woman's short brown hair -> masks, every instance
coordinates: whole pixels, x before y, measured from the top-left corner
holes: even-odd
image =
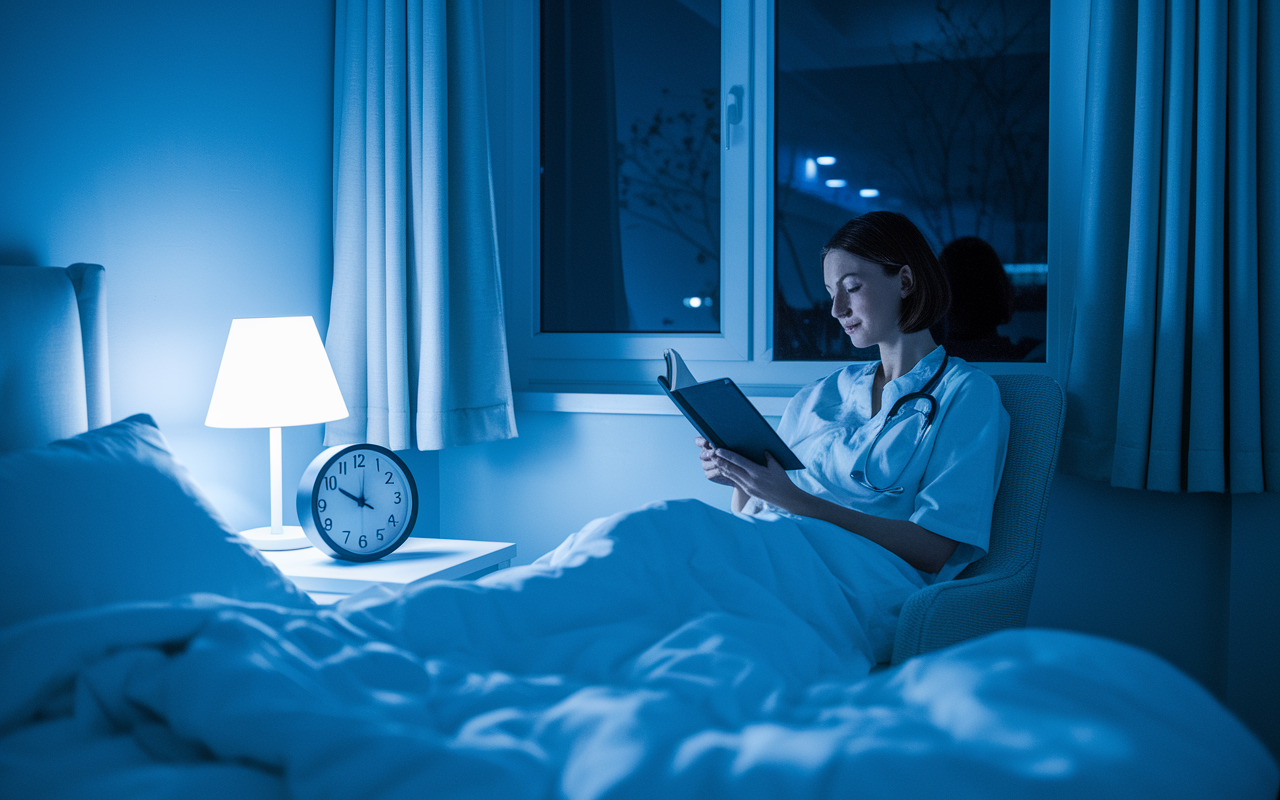
[[[929,244],[916,226],[905,215],[888,211],[873,211],[850,220],[833,235],[821,252],[823,259],[833,250],[843,250],[859,258],[882,265],[887,275],[895,275],[905,265],[911,266],[915,282],[913,290],[903,299],[898,324],[900,331],[908,334],[928,329],[944,317],[951,303],[951,292],[946,276]]]

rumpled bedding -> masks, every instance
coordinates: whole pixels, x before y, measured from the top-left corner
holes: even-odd
[[[374,589],[327,609],[292,609],[201,595],[46,616],[0,633],[0,794],[17,798],[558,798],[1059,797],[1274,798],[1279,778],[1275,763],[1256,739],[1200,686],[1150,653],[1097,637],[1047,630],[1003,631],[869,675],[878,635],[848,628],[877,621],[848,597],[859,563],[830,566],[830,555],[804,535],[753,536],[724,513],[697,503],[677,501],[597,522],[533,565],[494,573],[476,582],[420,581],[399,594]],[[865,558],[870,588],[894,586],[883,562]]]

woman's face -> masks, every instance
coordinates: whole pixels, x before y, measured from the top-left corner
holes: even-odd
[[[897,273],[886,275],[884,267],[880,264],[864,260],[843,250],[836,249],[829,252],[824,259],[824,282],[832,301],[831,314],[841,325],[855,347],[864,348],[890,341],[902,335],[898,323],[902,300],[909,292],[913,280],[909,266],[902,267]]]

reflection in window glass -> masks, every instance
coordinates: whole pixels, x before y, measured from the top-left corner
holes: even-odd
[[[1044,360],[1047,273],[1049,0],[791,0],[776,5],[774,331],[774,360],[875,359],[875,351],[856,351],[830,316],[818,255],[829,236],[850,218],[878,208],[903,212],[919,226],[938,254],[950,244],[945,261],[956,299],[948,319],[947,350],[970,360]]]
[[[718,332],[720,323],[719,2],[715,0],[544,0],[541,7],[542,75],[541,331],[547,332]]]

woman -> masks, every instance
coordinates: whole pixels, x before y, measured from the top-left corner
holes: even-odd
[[[928,331],[947,311],[950,295],[945,273],[920,232],[904,215],[880,211],[862,215],[843,226],[823,249],[824,282],[833,302],[831,311],[856,347],[880,346],[881,361],[849,366],[802,389],[788,405],[778,432],[808,468],[792,477],[771,458],[763,467],[736,453],[713,450],[702,437],[696,438],[707,479],[734,487],[733,510],[756,516],[778,514],[830,523],[872,541],[917,570],[926,583],[951,578],[986,552],[994,496],[1002,473],[1009,422],[993,380],[957,358],[949,358]]]

